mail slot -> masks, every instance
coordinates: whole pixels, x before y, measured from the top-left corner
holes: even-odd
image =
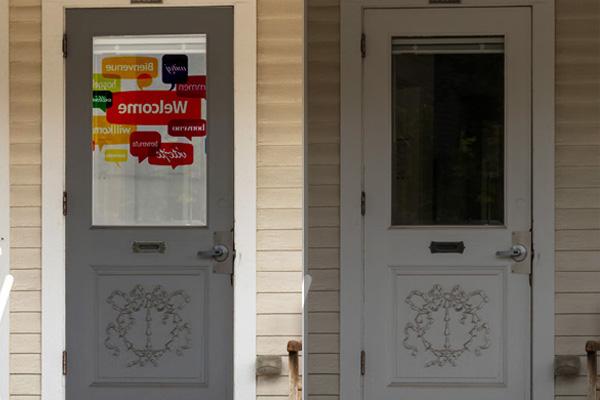
[[[158,253],[163,254],[166,250],[166,243],[163,241],[134,241],[132,245],[132,249],[134,253]]]
[[[463,241],[450,242],[446,242],[432,241],[429,247],[431,254],[442,253],[453,253],[464,254],[465,246]]]

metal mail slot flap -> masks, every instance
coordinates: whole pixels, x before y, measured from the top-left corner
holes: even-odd
[[[429,247],[431,253],[434,254],[439,253],[446,254],[451,253],[464,254],[465,246],[463,241],[450,242],[446,242],[432,241]]]
[[[166,249],[166,242],[162,241],[134,241],[132,244],[132,251],[135,253],[157,253],[161,254],[165,253]]]

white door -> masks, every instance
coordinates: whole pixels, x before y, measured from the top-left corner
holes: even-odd
[[[365,354],[364,399],[457,400],[516,400],[529,398],[530,376],[530,255],[525,255],[531,236],[531,33],[529,8],[368,9],[364,12],[366,51],[364,62],[364,187],[366,199],[364,226],[364,348]]]

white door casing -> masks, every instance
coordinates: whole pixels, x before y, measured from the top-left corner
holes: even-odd
[[[42,134],[43,141],[42,162],[44,169],[42,188],[42,270],[42,398],[63,399],[65,395],[63,371],[55,366],[60,362],[65,342],[65,260],[64,217],[62,213],[62,193],[64,186],[64,167],[65,163],[64,142],[64,101],[56,99],[64,99],[64,59],[61,51],[65,12],[65,8],[135,7],[127,0],[47,0],[42,3]],[[255,363],[256,353],[256,270],[256,152],[247,149],[256,149],[256,0],[164,0],[162,4],[153,5],[141,4],[142,7],[234,6],[234,57],[236,61],[234,65],[234,119],[235,139],[234,161],[235,165],[234,178],[235,191],[238,195],[234,201],[236,256],[234,291],[234,399],[254,400],[256,389]]]
[[[425,9],[475,7],[479,8],[524,7],[531,9],[532,37],[532,185],[533,246],[531,307],[532,311],[531,394],[533,399],[549,399],[554,397],[554,290],[554,251],[555,247],[554,228],[554,191],[555,85],[555,0],[462,0],[460,5],[433,4],[428,0],[346,0],[340,3],[341,96],[340,117],[341,200],[340,205],[341,222],[340,327],[340,397],[345,400],[357,400],[362,398],[362,384],[360,354],[362,344],[362,297],[356,294],[362,291],[363,272],[362,227],[360,193],[362,189],[362,158],[362,86],[363,61],[358,43],[363,29],[362,19],[366,8],[402,9],[411,8]],[[367,371],[370,365],[367,356]]]
[[[9,189],[10,185],[9,180],[9,60],[5,55],[0,62],[0,287],[9,271]],[[8,315],[0,319],[0,399],[8,399],[9,393],[9,318]],[[9,5],[7,0],[0,0],[0,54],[9,54],[9,40],[8,36],[9,30]],[[7,309],[5,314],[9,314]]]
[[[511,273],[512,261],[495,257],[495,252],[508,249],[513,243],[512,232],[530,232],[531,225],[531,16],[529,8],[461,9],[444,9],[364,10],[364,29],[367,39],[368,53],[364,61],[363,104],[364,187],[367,203],[364,225],[364,346],[368,368],[364,380],[364,399],[395,399],[402,395],[412,399],[528,399],[530,391],[530,307],[529,275]],[[478,37],[504,37],[505,71],[504,145],[505,155],[504,226],[429,226],[391,227],[391,109],[391,63],[392,37]],[[464,242],[464,254],[431,254],[429,247],[431,241]],[[446,318],[466,318],[467,328],[457,334],[459,324],[443,325],[444,311],[451,308],[458,313],[447,312]]]

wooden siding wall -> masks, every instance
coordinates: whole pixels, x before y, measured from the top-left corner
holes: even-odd
[[[303,46],[304,26],[304,0],[258,0],[258,131],[257,178],[258,182],[257,217],[257,354],[262,355],[279,355],[283,357],[283,366],[287,368],[287,342],[291,339],[300,340],[302,333],[302,320],[301,297],[303,269],[303,194],[304,162],[303,158],[304,114],[303,96],[304,54]],[[281,400],[289,398],[289,386],[286,368],[283,375],[275,378],[259,378],[257,384],[258,398],[264,400]]]
[[[40,398],[40,386],[41,286],[41,141],[41,0],[10,0],[10,9],[10,146],[11,236],[11,272],[15,277],[15,286],[11,299],[10,372],[10,388],[11,400],[35,400]]]
[[[340,165],[339,158],[339,91],[340,87],[339,68],[339,0],[307,0],[308,26],[307,38],[308,44],[308,90],[307,94],[308,128],[309,239],[308,258],[309,273],[313,276],[313,284],[308,302],[308,388],[309,400],[333,400],[339,398],[339,228]]]
[[[556,143],[556,354],[573,354],[584,356],[584,341],[591,339],[600,339],[600,0],[557,0],[557,37],[556,120],[557,124]],[[585,376],[574,379],[556,379],[556,399],[569,400],[584,399],[585,389]]]

